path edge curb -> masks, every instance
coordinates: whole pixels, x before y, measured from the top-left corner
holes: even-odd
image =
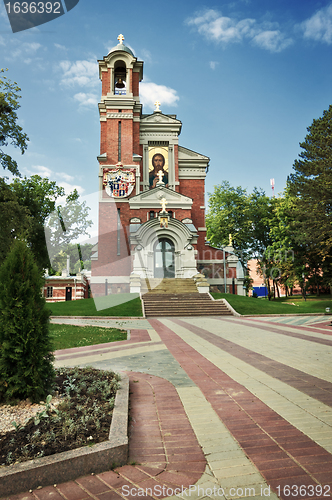
[[[40,486],[47,486],[66,482],[88,474],[100,473],[122,465],[126,465],[128,460],[128,418],[129,396],[129,379],[126,373],[122,371],[117,371],[121,376],[120,387],[117,391],[108,441],[88,446],[33,460],[8,466],[0,469],[0,485],[1,497],[17,494],[24,491],[36,489]]]

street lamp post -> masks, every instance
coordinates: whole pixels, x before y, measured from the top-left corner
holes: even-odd
[[[226,268],[225,253],[225,249],[223,246],[223,259],[224,275],[224,293],[227,293],[226,289],[227,285]]]
[[[305,275],[304,273],[302,274],[303,280],[303,285],[304,299],[306,302],[306,296],[305,281]]]

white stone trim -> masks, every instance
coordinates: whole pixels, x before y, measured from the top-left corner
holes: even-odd
[[[107,119],[111,118],[112,119],[133,119],[133,114],[131,113],[113,113],[107,112],[106,117]]]
[[[205,227],[198,227],[198,229],[197,227],[198,231],[205,231],[208,229]]]

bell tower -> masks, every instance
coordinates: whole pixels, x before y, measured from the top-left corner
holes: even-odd
[[[100,154],[98,158],[100,165],[115,165],[120,162],[124,165],[136,165],[140,151],[139,140],[139,125],[142,108],[139,99],[139,83],[143,77],[143,61],[138,61],[130,49],[123,44],[124,35],[118,35],[119,44],[110,50],[108,55],[99,61],[99,76],[102,82],[102,96],[99,105],[101,128]]]
[[[124,35],[119,35],[118,39],[119,43],[99,62],[99,76],[102,82],[102,95],[99,103],[100,127],[100,152],[97,157],[99,164],[99,222],[98,251],[92,259],[93,278],[91,283],[94,295],[102,295],[125,291],[128,286],[131,269],[130,249],[128,243],[127,229],[129,224],[128,219],[128,198],[140,193],[141,167],[140,124],[142,109],[139,98],[139,83],[143,77],[143,62],[137,60],[130,48],[124,45]]]

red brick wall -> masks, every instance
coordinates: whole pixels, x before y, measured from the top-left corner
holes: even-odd
[[[116,276],[129,275],[131,271],[131,258],[129,258],[128,235],[128,217],[126,214],[129,205],[122,203],[117,204],[115,203],[100,203],[99,208],[99,228],[98,251],[98,261],[92,261],[93,276],[103,275],[111,275]],[[120,208],[120,219],[122,226],[120,232],[120,255],[117,255],[117,208]]]
[[[79,300],[82,298],[88,298],[88,282],[82,283],[76,283],[76,296],[75,293],[75,283],[73,279],[69,281],[63,280],[64,281],[58,280],[47,280],[46,278],[44,288],[44,296],[47,302],[56,302],[61,300],[65,301],[66,295],[66,287],[72,287],[72,300]],[[52,297],[47,298],[47,287],[52,287],[53,289]],[[78,292],[83,291],[83,295]]]
[[[105,96],[109,93],[111,88],[110,83],[110,70],[107,72],[101,72],[102,82],[102,95]]]
[[[133,96],[139,96],[139,74],[138,72],[134,72],[132,73],[133,77],[132,82],[133,80],[133,87],[132,85],[133,91]]]
[[[193,199],[193,203],[192,207],[191,216],[193,223],[197,229],[205,226],[205,213],[204,209],[199,208],[204,205],[204,191],[205,187],[204,183],[204,179],[180,179],[180,193]],[[198,259],[202,259],[201,255],[205,247],[205,243],[206,231],[199,231],[199,236],[197,245],[198,255]]]

